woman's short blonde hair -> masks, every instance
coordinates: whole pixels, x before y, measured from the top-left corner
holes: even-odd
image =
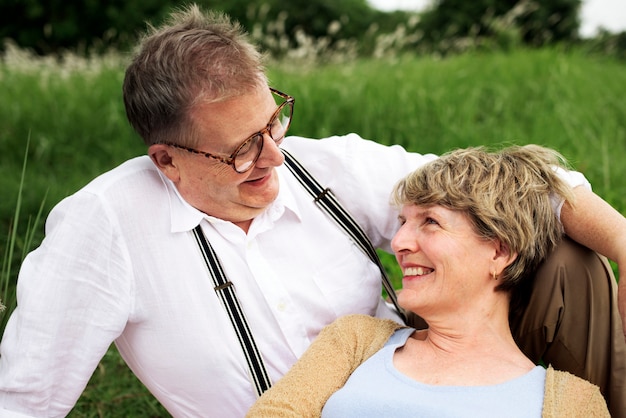
[[[573,193],[571,187],[561,179],[557,171],[567,166],[564,158],[554,150],[535,145],[522,146],[513,146],[491,152],[483,147],[477,147],[452,151],[422,166],[397,184],[392,195],[392,202],[397,205],[412,204],[429,206],[438,205],[454,210],[465,212],[469,217],[477,234],[485,240],[497,239],[519,256],[504,270],[497,290],[512,291],[526,278],[530,277],[537,267],[553,249],[562,237],[562,227],[554,211],[561,199],[573,204]]]

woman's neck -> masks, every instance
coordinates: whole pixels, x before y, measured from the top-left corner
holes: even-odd
[[[415,332],[403,347],[398,349],[394,355],[394,364],[400,372],[422,383],[437,385],[451,385],[468,386],[497,384],[525,374],[535,366],[522,352],[514,341],[507,320],[500,315],[493,317],[488,315],[482,318],[470,315],[469,317],[444,320],[430,320],[428,329]]]

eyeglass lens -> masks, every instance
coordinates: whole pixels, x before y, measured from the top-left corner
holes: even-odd
[[[263,134],[259,133],[248,139],[238,151],[234,157],[234,167],[237,172],[245,172],[254,164],[260,155],[263,145]],[[290,124],[292,113],[292,109],[291,104],[283,101],[278,112],[270,122],[268,132],[271,138],[276,142],[283,139]]]

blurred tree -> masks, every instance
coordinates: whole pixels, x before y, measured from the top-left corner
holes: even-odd
[[[494,35],[495,30],[492,24],[495,18],[511,17],[510,23],[517,28],[523,41],[528,44],[540,45],[562,41],[570,41],[578,38],[578,30],[580,25],[579,12],[582,0],[476,0],[469,2],[465,0],[434,0],[432,8],[424,12],[418,27],[423,33],[424,39],[436,43],[446,39],[479,36],[488,37]]]
[[[564,41],[573,41],[579,39],[580,19],[580,11],[582,4],[582,0],[553,0],[547,1],[543,0],[532,3],[537,7],[529,13],[519,16],[517,22],[522,31],[523,38],[526,43],[539,46],[545,44]]]
[[[176,1],[170,0],[147,0],[135,1],[113,0],[102,2],[95,0],[1,0],[0,5],[0,39],[10,38],[22,47],[30,48],[40,54],[56,53],[66,49],[85,52],[94,49],[98,52],[109,47],[127,47],[137,30],[143,27],[145,19],[159,19]]]
[[[619,59],[626,61],[626,30],[618,33],[612,33],[605,29],[601,28],[599,32],[595,38],[587,40],[583,43],[588,50],[595,53],[599,53],[605,55],[613,56]]]
[[[400,21],[398,17],[390,19],[396,21],[392,28],[388,14],[374,9],[364,0],[344,0],[340,1],[332,0],[293,0],[289,1],[267,0],[255,0],[251,1],[241,0],[205,0],[205,4],[215,9],[222,10],[239,21],[251,32],[258,26],[263,33],[284,37],[292,47],[297,43],[296,39],[298,32],[314,39],[326,38],[331,46],[339,40],[353,39],[360,40],[373,24],[380,21],[387,22],[383,28],[393,30]],[[272,45],[261,40],[262,46],[271,49]]]
[[[173,0],[110,0],[103,2],[96,0],[1,0],[0,5],[0,40],[10,38],[20,46],[30,48],[41,54],[56,53],[65,49],[81,52],[99,52],[110,47],[125,49],[132,45],[138,33],[145,29],[145,20],[156,24],[175,7],[183,6],[189,1]],[[329,37],[331,43],[339,39],[360,38],[375,21],[384,22],[384,27],[391,27],[402,15],[388,14],[372,9],[366,0],[293,0],[289,1],[267,0],[195,0],[201,7],[223,11],[240,22],[251,32],[259,24],[264,30],[269,28],[276,32],[278,25],[292,44],[298,31],[314,38]]]

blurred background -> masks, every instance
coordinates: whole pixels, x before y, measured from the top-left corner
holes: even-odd
[[[586,38],[595,36],[602,29],[614,32],[624,31],[626,28],[626,2],[619,0],[583,0],[580,12],[580,17],[581,23],[579,32],[581,36]],[[424,10],[431,6],[431,0],[368,0],[369,4],[378,9],[387,11],[400,10],[419,12]]]
[[[238,20],[252,33],[280,35],[282,44],[273,44],[269,41],[262,42],[264,47],[277,54],[281,48],[294,47],[302,37],[317,39],[324,37],[331,45],[341,40],[353,39],[366,44],[359,47],[359,55],[373,52],[367,45],[374,36],[403,30],[410,39],[406,44],[406,49],[426,51],[453,37],[497,35],[503,24],[516,26],[524,43],[536,46],[565,41],[574,41],[622,33],[616,42],[623,42],[626,19],[626,3],[622,0],[547,0],[538,1],[494,0],[465,1],[461,0],[268,0],[198,0],[197,3],[206,8],[222,10]],[[93,0],[1,0],[0,5],[0,40],[14,44],[41,54],[57,53],[68,50],[82,54],[101,53],[111,48],[127,50],[148,21],[156,24],[174,7],[184,3],[176,0],[111,0],[104,2]]]

